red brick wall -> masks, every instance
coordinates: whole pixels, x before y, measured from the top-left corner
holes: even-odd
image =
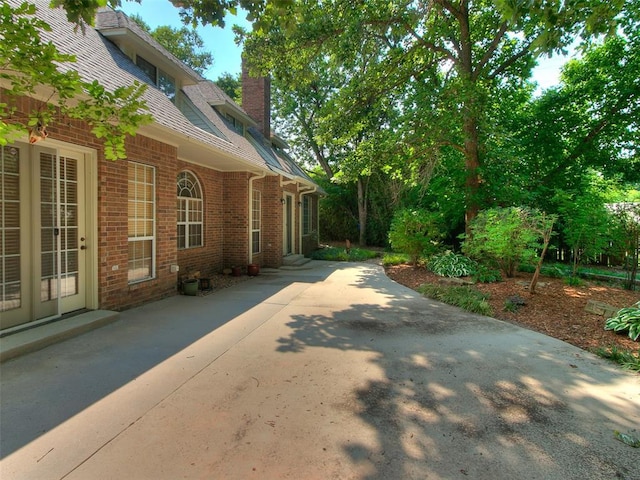
[[[105,160],[101,154],[98,163],[98,202],[99,220],[98,225],[99,247],[99,296],[101,308],[120,310],[129,308],[175,294],[177,290],[177,274],[170,271],[171,265],[178,263],[177,254],[176,223],[176,198],[177,152],[175,147],[139,135],[128,139],[126,145],[128,160],[155,167],[156,195],[156,278],[129,285],[127,275],[128,263],[128,223],[127,215],[128,187],[127,183],[128,161],[113,162]],[[112,270],[117,265],[118,270]]]
[[[90,134],[90,127],[83,121],[64,118],[47,127],[49,139],[89,148],[95,149],[97,154],[97,194],[98,200],[97,239],[89,239],[88,248],[97,248],[98,262],[98,298],[99,308],[121,310],[175,294],[177,285],[176,274],[170,272],[170,266],[177,263],[176,246],[176,197],[177,153],[176,148],[140,135],[127,139],[126,147],[129,160],[153,166],[156,171],[156,277],[151,280],[129,285],[127,276],[128,262],[128,186],[127,182],[128,162],[124,160],[114,162],[105,159],[102,143]],[[41,106],[41,102],[25,97],[15,99],[15,119],[23,122],[27,113]],[[46,139],[37,145],[48,147]]]
[[[183,170],[187,170],[194,174],[200,183],[203,195],[204,225],[203,246],[189,249],[177,250],[178,262],[180,269],[179,276],[198,270],[203,278],[216,273],[220,273],[224,267],[223,244],[223,175],[219,172],[196,165],[178,161],[178,171],[176,175]]]
[[[249,178],[254,175],[247,172],[219,172],[178,160],[176,148],[141,135],[127,139],[126,147],[129,160],[155,167],[156,179],[156,275],[154,279],[129,285],[127,276],[128,262],[128,186],[127,181],[128,163],[125,159],[116,162],[105,160],[102,143],[90,134],[90,128],[82,121],[66,119],[48,128],[50,138],[93,149],[97,151],[98,203],[98,238],[94,240],[98,250],[98,290],[99,308],[121,310],[176,294],[179,276],[192,271],[199,270],[202,276],[210,275],[233,265],[245,266],[249,260],[250,216],[248,196]],[[254,256],[253,261],[263,266],[278,267],[282,265],[283,233],[283,208],[280,200],[285,190],[294,195],[294,251],[299,252],[300,198],[294,185],[280,187],[278,175],[252,181],[255,189],[262,191],[262,252]],[[185,169],[191,171],[198,179],[204,191],[204,247],[178,251],[176,229],[176,181],[178,173]],[[39,102],[26,98],[17,100],[17,118],[38,107]],[[179,265],[180,272],[172,274],[170,265]]]
[[[242,107],[258,124],[258,128],[267,140],[271,138],[270,115],[270,103],[271,99],[270,88],[270,79],[266,77],[250,77],[247,68],[243,60],[242,71]]]
[[[249,233],[248,196],[248,180],[251,175],[246,172],[232,172],[223,174],[223,264],[225,268],[235,265],[243,266],[247,265],[249,254],[248,247]]]

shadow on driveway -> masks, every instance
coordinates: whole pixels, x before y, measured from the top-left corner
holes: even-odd
[[[278,339],[278,352],[296,354],[315,348],[371,352],[372,363],[382,371],[382,379],[372,380],[353,392],[354,410],[363,422],[376,432],[375,444],[346,442],[342,447],[354,465],[366,465],[371,473],[359,478],[382,480],[392,478],[493,478],[582,479],[640,478],[638,451],[614,439],[614,430],[640,429],[640,392],[638,376],[625,372],[590,354],[558,340],[493,319],[467,313],[453,307],[415,296],[387,279],[374,267],[364,267],[351,286],[356,288],[373,289],[388,299],[386,305],[366,303],[352,305],[327,315],[292,315],[288,325],[292,335]]]

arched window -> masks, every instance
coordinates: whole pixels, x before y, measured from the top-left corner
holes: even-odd
[[[183,171],[178,175],[177,182],[177,229],[178,249],[185,249],[203,246],[203,209],[202,190],[196,177],[190,171]]]

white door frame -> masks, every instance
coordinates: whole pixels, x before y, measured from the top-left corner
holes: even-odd
[[[14,145],[20,152],[20,214],[21,236],[20,244],[21,266],[21,308],[2,312],[3,320],[2,329],[29,323],[37,323],[54,318],[78,308],[98,309],[98,278],[97,177],[97,154],[94,150],[49,139],[34,146],[19,142]],[[58,304],[46,310],[39,306],[41,285],[39,271],[41,249],[40,226],[34,223],[40,219],[40,179],[38,174],[41,151],[55,156],[57,165],[60,157],[66,156],[76,158],[79,163],[78,177],[79,191],[77,202],[84,210],[80,224],[84,223],[83,232],[78,231],[78,237],[86,239],[78,245],[84,245],[84,272],[80,278],[82,294],[77,303],[68,306],[64,305],[64,299],[53,299]],[[60,201],[56,199],[56,209],[60,210]]]
[[[295,208],[294,195],[288,192],[283,192],[283,200],[284,198],[283,207],[283,256],[289,255],[295,253]],[[290,250],[289,252],[287,247],[289,243]]]

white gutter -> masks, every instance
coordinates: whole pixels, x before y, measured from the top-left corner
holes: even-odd
[[[284,175],[280,174],[279,180],[280,182],[280,187],[284,187],[284,186],[297,183],[297,181],[295,180],[291,180],[283,181]]]
[[[299,193],[299,199],[301,207],[299,210],[299,246],[300,254],[302,254],[302,248],[303,226],[303,204],[304,206],[303,199],[303,195],[308,195],[317,192],[317,186],[313,186],[312,188]],[[316,218],[319,218],[319,215],[316,215]]]
[[[266,177],[266,172],[257,175],[249,178],[248,187],[248,216],[249,220],[248,231],[248,254],[249,264],[253,264],[252,238],[252,228],[253,214],[252,210],[253,186],[253,181],[256,180],[261,179]],[[261,226],[261,234],[262,232],[262,224]]]

